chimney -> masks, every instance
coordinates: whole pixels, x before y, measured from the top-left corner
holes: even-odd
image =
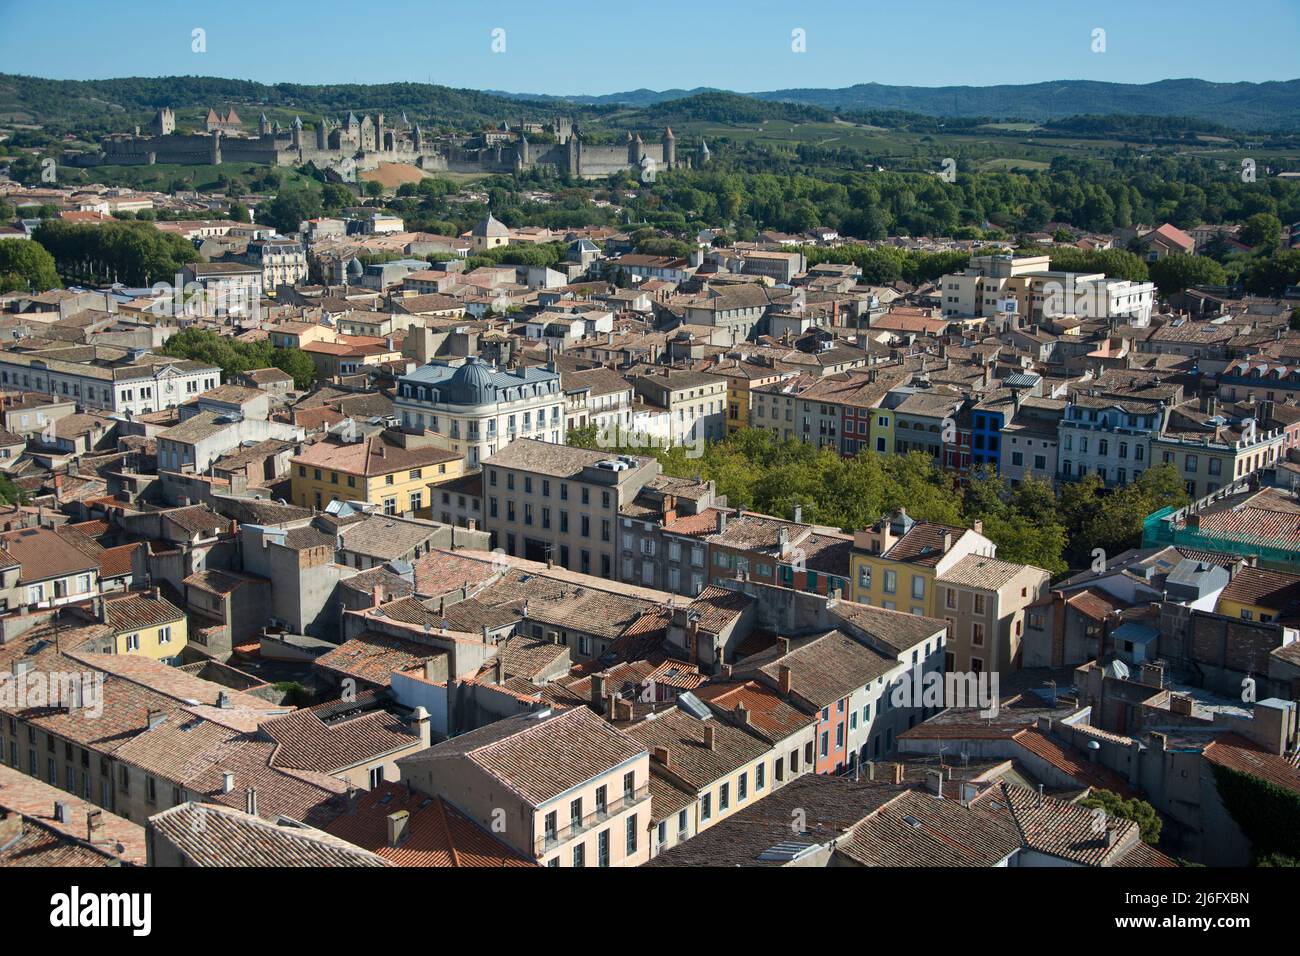
[[[1193,700],[1190,696],[1183,694],[1171,694],[1170,699],[1170,711],[1174,714],[1184,716],[1191,716],[1193,713]]]
[[[379,583],[375,583],[372,588],[372,608],[378,608],[382,603],[382,585]]]
[[[7,846],[23,835],[25,827],[22,815],[15,811],[0,811],[0,846]]]
[[[791,693],[792,683],[792,673],[789,666],[783,664],[778,667],[778,693],[783,697],[787,697]]]
[[[360,800],[361,790],[354,786],[349,786],[346,794],[347,806],[347,814],[354,815]]]
[[[926,788],[930,793],[940,797],[943,796],[942,790],[943,774],[942,770],[936,770],[932,769],[926,771]]]
[[[87,821],[87,842],[94,843],[97,831],[102,827],[102,810],[96,809],[87,812],[86,823]]]
[[[717,520],[716,533],[721,534],[725,532],[727,527],[727,516],[726,512],[722,510],[717,510]]]
[[[70,822],[70,813],[68,805],[61,801],[55,801],[54,806],[54,818],[57,822],[66,824]]]
[[[665,768],[671,768],[671,752],[668,748],[660,746],[653,747],[653,758]]]
[[[704,728],[704,745],[707,750],[712,751],[716,750],[716,732],[715,727],[710,724],[706,724]]]
[[[387,839],[389,848],[395,848],[401,845],[408,835],[410,813],[405,810],[400,810],[387,816]]]
[[[802,504],[795,504],[793,508],[793,519],[794,523],[802,523]]]
[[[164,722],[166,718],[165,712],[158,709],[151,709],[147,711],[147,729],[153,730]]]
[[[494,666],[496,684],[500,685],[504,683],[506,679],[505,672],[505,664],[499,648],[498,650]]]
[[[896,762],[892,764],[892,782],[896,785],[902,785],[904,778],[904,764]]]
[[[742,726],[749,726],[749,712],[742,702],[737,704],[733,712],[736,723]]]
[[[246,811],[250,816],[258,816],[258,801],[256,788],[250,786],[246,788]]]
[[[596,712],[600,714],[605,714],[605,675],[602,673],[592,674],[590,681],[590,699],[591,705]]]
[[[235,783],[235,776],[233,772],[225,771],[222,775],[223,782],[222,785],[222,792],[227,794],[233,792]]]

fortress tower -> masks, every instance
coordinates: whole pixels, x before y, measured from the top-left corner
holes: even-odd
[[[667,127],[662,137],[663,159],[664,165],[668,168],[672,168],[676,163],[675,151],[676,147],[675,142],[675,137],[670,127]]]
[[[316,127],[316,146],[318,150],[326,150],[328,147],[328,132],[326,119],[322,116],[319,120]]]
[[[173,111],[168,107],[163,107],[157,111],[156,115],[151,125],[151,132],[156,136],[165,136],[175,133],[175,117]]]

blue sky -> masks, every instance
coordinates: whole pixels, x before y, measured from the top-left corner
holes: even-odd
[[[203,4],[185,0],[0,0],[0,71],[71,79],[192,74],[302,83],[428,81],[459,87],[559,94],[599,94],[633,89],[713,86],[745,92],[794,87],[837,87],[866,82],[915,86],[984,85],[1074,78],[1136,83],[1190,76],[1217,81],[1293,79],[1300,75],[1300,0],[1186,0],[1182,2],[1031,0],[889,0],[784,0],[605,0],[531,0],[384,0],[375,4],[334,0],[223,0]],[[192,52],[193,29],[206,30],[207,52]],[[806,53],[791,52],[791,33],[805,30]],[[1091,51],[1095,28],[1105,29],[1106,52]],[[492,30],[505,30],[505,52],[492,52]]]

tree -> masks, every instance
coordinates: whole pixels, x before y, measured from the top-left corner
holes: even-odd
[[[295,388],[299,390],[306,390],[315,382],[318,372],[317,367],[308,354],[297,349],[276,349],[271,361],[275,367],[288,374],[293,376]]]
[[[61,287],[54,257],[38,242],[18,239],[0,241],[0,292],[21,291],[39,292]]]
[[[256,212],[258,221],[273,226],[279,233],[291,233],[299,231],[302,221],[320,217],[323,210],[319,195],[311,189],[296,189],[280,193],[272,199],[258,205]]]
[[[1106,816],[1132,821],[1138,823],[1141,838],[1145,843],[1153,845],[1158,844],[1163,825],[1162,818],[1150,803],[1136,798],[1126,799],[1111,791],[1095,787],[1088,796],[1078,802],[1081,806],[1103,810]]]
[[[1168,255],[1148,265],[1150,277],[1162,295],[1168,295],[1182,291],[1193,285],[1221,285],[1226,283],[1227,277],[1224,268],[1212,258],[1183,254]]]
[[[1281,220],[1274,214],[1261,212],[1250,216],[1242,223],[1238,235],[1240,241],[1252,247],[1266,246],[1270,248],[1276,248],[1281,236],[1282,226]]]

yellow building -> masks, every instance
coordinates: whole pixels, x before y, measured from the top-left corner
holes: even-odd
[[[761,363],[745,360],[723,362],[709,368],[707,372],[727,379],[727,402],[725,418],[727,433],[750,427],[751,401],[751,389],[777,382],[794,375],[793,371],[777,369]]]
[[[1216,613],[1237,619],[1265,623],[1278,620],[1289,620],[1295,623],[1300,617],[1300,575],[1252,567],[1242,567],[1221,594],[1215,609]]]
[[[185,612],[160,595],[158,588],[147,591],[134,592],[118,597],[103,599],[103,620],[113,629],[112,648],[100,646],[101,652],[148,657],[155,660],[170,662],[180,656],[188,641],[187,618]]]
[[[333,500],[367,502],[381,507],[386,514],[427,517],[433,497],[429,487],[463,476],[464,458],[459,454],[436,446],[429,437],[385,430],[352,442],[334,436],[310,446],[291,460],[291,487],[292,503],[308,508],[322,509]]]
[[[940,617],[935,586],[936,578],[967,555],[980,554],[994,558],[997,546],[981,533],[983,527],[968,529],[929,522],[917,522],[900,509],[871,528],[855,533],[851,562],[851,599],[856,602],[931,617]]]

